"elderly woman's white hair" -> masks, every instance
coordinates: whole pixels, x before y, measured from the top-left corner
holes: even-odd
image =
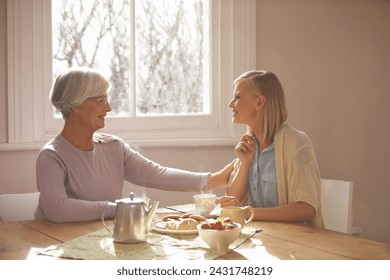
[[[80,106],[85,100],[99,96],[109,91],[111,84],[103,75],[94,69],[83,67],[79,67],[75,68],[71,68],[59,75],[52,87],[50,93],[50,98],[51,102],[56,109],[60,111],[64,119],[68,116],[71,109]]]

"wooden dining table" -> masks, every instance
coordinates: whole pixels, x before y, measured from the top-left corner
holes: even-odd
[[[261,230],[234,249],[217,258],[223,260],[276,260],[280,259],[287,260],[390,260],[390,244],[383,243],[351,235],[298,223],[253,221],[248,225]],[[6,222],[0,222],[0,260],[18,260],[41,259],[55,259],[57,258],[36,253],[49,246],[63,243],[73,239],[102,229],[103,225],[100,220],[92,221],[56,224],[46,220],[28,220],[30,221]]]

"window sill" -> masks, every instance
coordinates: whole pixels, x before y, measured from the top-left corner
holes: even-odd
[[[235,146],[238,140],[230,138],[206,138],[202,139],[164,139],[142,140],[132,140],[124,139],[125,142],[132,146],[137,147],[153,147],[157,148],[162,147],[204,147],[211,146],[209,147],[222,146]],[[38,151],[45,145],[47,141],[40,142],[16,143],[0,143],[0,152],[17,151]]]

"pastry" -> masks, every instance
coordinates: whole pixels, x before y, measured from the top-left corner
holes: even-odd
[[[198,222],[194,219],[189,218],[185,218],[178,222],[178,229],[181,230],[196,230],[197,228]]]
[[[170,220],[170,221],[165,222],[165,229],[172,230],[177,230],[179,227],[179,222],[174,220]]]
[[[167,215],[162,218],[162,221],[176,220],[180,220],[181,219],[181,215],[173,214],[169,214],[171,215]]]
[[[197,222],[201,222],[206,221],[206,218],[203,216],[195,214],[192,214],[191,216],[190,214],[188,218],[191,218],[197,221]]]

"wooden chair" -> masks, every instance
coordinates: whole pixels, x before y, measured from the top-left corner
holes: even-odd
[[[326,229],[332,230],[345,233],[352,234],[352,206],[353,184],[352,182],[336,180],[326,179],[321,179],[321,207],[324,224]]]
[[[4,194],[0,195],[0,218],[3,222],[10,221],[33,220],[35,211],[38,204],[39,196],[39,192],[32,193],[12,194]]]

